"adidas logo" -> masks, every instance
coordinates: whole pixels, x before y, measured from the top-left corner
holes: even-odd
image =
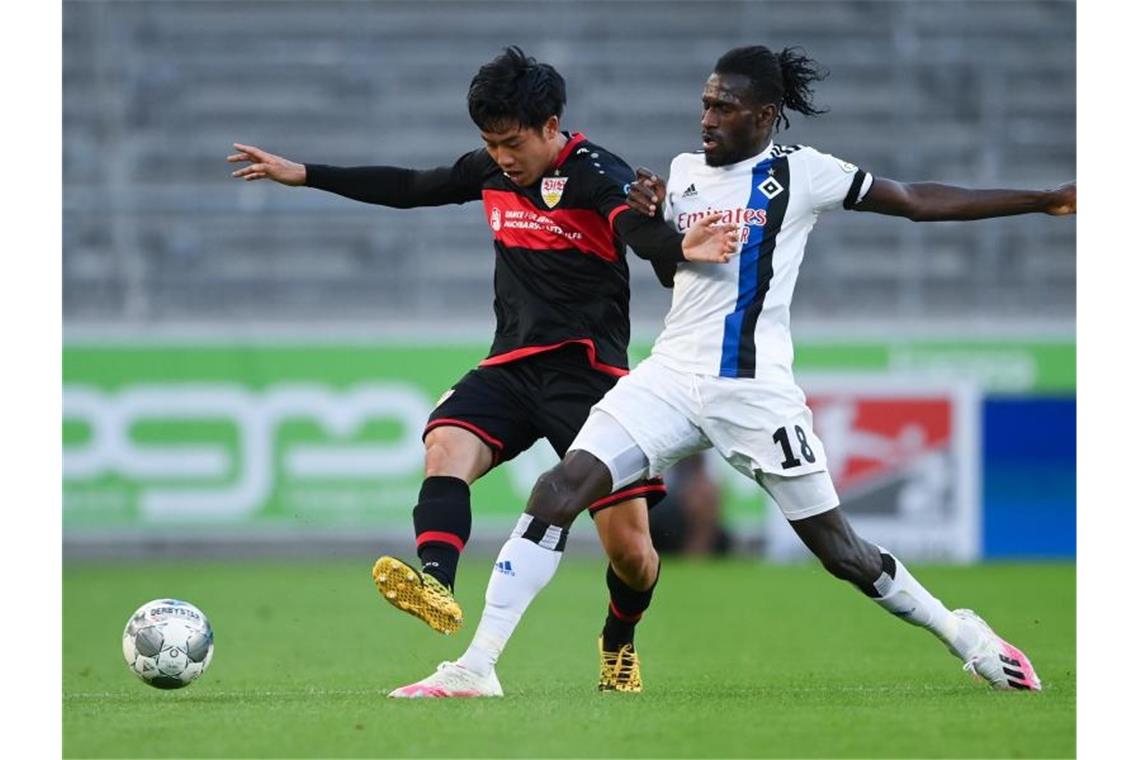
[[[515,576],[516,574],[512,568],[511,563],[508,559],[504,561],[495,562],[495,567],[496,571],[511,576]]]
[[[687,189],[682,192],[681,197],[683,198],[692,197],[697,195],[698,191],[695,186],[695,184],[690,184]]]

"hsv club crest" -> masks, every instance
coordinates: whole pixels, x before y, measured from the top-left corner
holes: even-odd
[[[541,195],[548,208],[552,208],[557,205],[561,198],[568,178],[562,177],[543,177],[541,187]]]

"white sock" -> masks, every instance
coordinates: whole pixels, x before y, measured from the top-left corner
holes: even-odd
[[[965,653],[974,646],[973,631],[959,625],[959,619],[917,581],[899,560],[880,547],[884,560],[884,572],[873,585],[880,596],[873,599],[876,603],[896,616],[912,624],[929,630],[942,640],[953,653],[964,659]],[[893,570],[893,577],[888,571]]]
[[[458,664],[482,676],[490,673],[529,604],[554,576],[563,553],[567,531],[524,514],[498,555],[486,592],[484,610],[473,640],[466,651],[458,660]]]

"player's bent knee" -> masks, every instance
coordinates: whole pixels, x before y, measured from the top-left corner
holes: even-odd
[[[571,486],[561,469],[561,464],[539,476],[533,488],[527,505],[526,512],[549,523],[565,527],[572,522],[577,513],[571,513],[571,504],[568,498]]]
[[[530,514],[556,525],[567,527],[591,503],[609,490],[609,470],[596,459],[588,455],[590,461],[574,455],[581,452],[573,452],[561,463],[541,476],[533,487],[526,511]]]
[[[430,439],[425,442],[425,452],[424,467],[425,475],[429,476],[450,475],[453,468],[452,455],[446,445],[438,441],[432,443]]]
[[[424,467],[425,477],[446,476],[463,478],[470,483],[490,467],[492,460],[491,451],[482,441],[468,431],[446,426],[432,429],[424,439],[425,452]]]

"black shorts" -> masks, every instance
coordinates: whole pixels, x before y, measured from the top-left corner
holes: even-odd
[[[584,346],[568,346],[504,364],[479,367],[467,373],[444,397],[430,415],[423,434],[442,426],[460,427],[473,433],[489,446],[493,454],[492,468],[517,456],[544,437],[561,459],[586,420],[591,408],[616,383],[617,378],[590,367]],[[591,513],[634,497],[645,497],[651,507],[665,496],[665,485],[659,477],[635,482],[588,506]]]

